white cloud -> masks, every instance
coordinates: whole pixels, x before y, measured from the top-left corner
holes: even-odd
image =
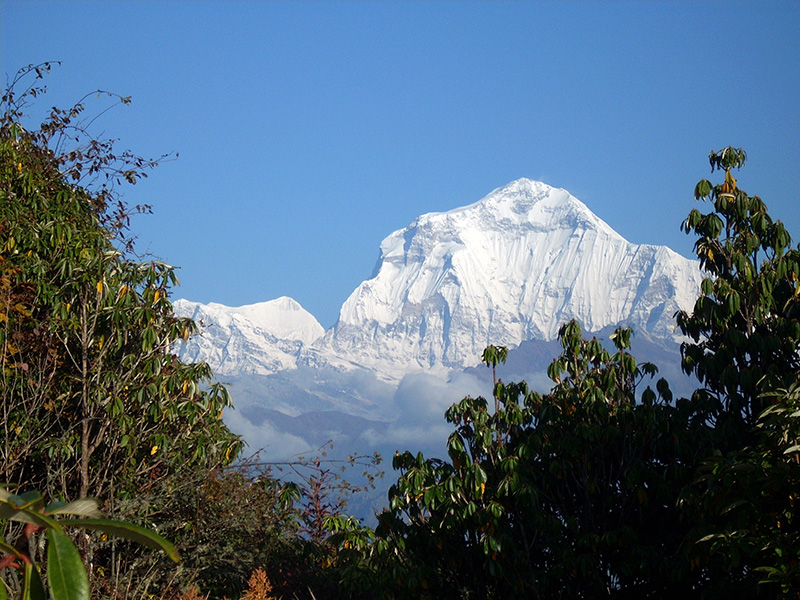
[[[308,454],[315,449],[301,437],[277,430],[267,420],[257,425],[248,420],[240,411],[230,410],[225,412],[225,423],[233,432],[241,436],[247,444],[245,454],[252,454],[258,451],[263,461],[283,461],[299,454]]]

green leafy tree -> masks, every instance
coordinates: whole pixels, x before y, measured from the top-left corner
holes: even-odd
[[[220,421],[222,410],[230,404],[226,391],[218,384],[205,385],[212,375],[206,364],[184,364],[169,350],[173,344],[196,331],[192,320],[175,317],[169,299],[170,288],[177,282],[173,268],[160,262],[139,262],[119,248],[129,213],[113,190],[117,180],[135,182],[153,162],[114,154],[112,143],[93,140],[62,154],[55,153],[66,135],[80,138],[82,103],[68,112],[54,109],[37,131],[28,131],[21,125],[23,101],[42,92],[33,87],[17,99],[13,87],[4,95],[0,123],[0,265],[3,269],[0,340],[4,442],[0,459],[6,481],[25,481],[58,497],[95,496],[105,500],[113,493],[133,492],[180,464],[221,464],[234,458],[242,444]]]
[[[687,514],[696,522],[697,560],[717,574],[708,576],[708,590],[717,595],[751,597],[760,591],[772,595],[778,590],[795,598],[800,592],[800,548],[795,503],[800,493],[800,460],[796,417],[800,334],[800,256],[782,222],[770,219],[764,201],[741,190],[731,172],[745,165],[746,152],[730,147],[710,154],[711,169],[725,172],[722,184],[699,181],[694,197],[711,205],[708,213],[692,210],[682,228],[699,236],[694,247],[707,274],[692,313],[678,313],[678,325],[691,340],[682,346],[684,371],[696,375],[703,385],[693,397],[698,413],[714,426],[714,450],[701,469],[695,485],[685,491],[683,502]]]
[[[710,154],[711,168],[725,171],[723,183],[715,185],[702,179],[695,188],[695,199],[710,202],[712,210],[705,214],[697,209],[692,210],[681,228],[696,235],[695,250],[707,277],[702,283],[700,295],[691,314],[682,311],[677,314],[678,327],[693,341],[683,345],[683,370],[695,375],[704,386],[703,393],[709,401],[712,419],[742,419],[745,425],[753,427],[766,404],[764,393],[789,386],[794,382],[800,363],[797,350],[800,333],[798,290],[799,254],[790,247],[791,239],[782,222],[771,220],[765,203],[757,196],[750,196],[739,187],[731,171],[745,165],[746,155],[743,150],[730,147]]]
[[[675,499],[681,486],[690,482],[699,456],[698,443],[705,435],[704,426],[692,427],[686,402],[671,406],[671,393],[664,379],[640,392],[642,402],[635,401],[642,378],[656,373],[652,364],[638,365],[629,351],[631,330],[619,328],[613,336],[614,353],[607,351],[597,339],[585,340],[574,320],[560,330],[563,351],[548,370],[555,387],[546,396],[530,391],[525,383],[505,383],[495,378],[494,400],[499,409],[493,412],[485,398],[465,398],[445,413],[455,429],[448,442],[449,460],[429,459],[408,452],[395,455],[394,464],[401,474],[390,492],[390,508],[380,516],[374,539],[369,533],[343,523],[336,539],[357,557],[345,570],[347,581],[376,586],[388,597],[430,598],[532,598],[663,597],[690,591],[691,577],[682,544],[686,529],[680,525]],[[484,354],[488,366],[495,368],[504,354]]]
[[[231,401],[225,389],[214,381],[205,363],[185,364],[170,349],[197,331],[194,322],[174,316],[169,295],[177,281],[173,267],[157,261],[140,261],[134,256],[127,228],[131,214],[147,211],[147,207],[130,208],[120,199],[119,186],[138,182],[159,161],[141,159],[128,152],[116,152],[113,141],[95,139],[88,133],[83,101],[68,110],[53,109],[38,128],[25,128],[27,105],[44,92],[39,82],[50,65],[23,69],[2,97],[0,120],[0,410],[2,414],[0,478],[60,500],[95,496],[113,516],[120,516],[124,500],[160,489],[158,484],[179,473],[202,472],[231,463],[239,453],[243,442],[229,431],[220,418]],[[124,557],[94,554],[98,541],[83,536],[78,546],[92,569],[106,562],[125,565]],[[130,99],[98,92],[101,97],[126,104]],[[33,85],[18,91],[32,77]],[[139,519],[143,515],[127,514],[127,518]]]

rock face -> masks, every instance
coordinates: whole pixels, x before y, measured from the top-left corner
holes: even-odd
[[[343,305],[337,324],[314,347],[320,354],[341,357],[395,379],[418,370],[441,372],[476,365],[485,345],[497,344],[515,347],[527,340],[553,340],[563,322],[575,317],[589,333],[621,322],[633,326],[637,333],[670,345],[674,344],[674,314],[679,308],[691,309],[702,279],[698,265],[665,247],[630,244],[566,191],[523,178],[496,190],[472,205],[445,212],[422,215],[406,228],[392,233],[381,243],[381,254],[373,276],[361,284]]]

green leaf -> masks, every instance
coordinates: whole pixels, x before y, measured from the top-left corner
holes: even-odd
[[[42,527],[60,530],[60,525],[54,520],[42,514],[27,508],[20,509],[11,502],[4,500],[0,500],[0,519],[5,519],[38,525]]]
[[[696,185],[695,192],[695,199],[705,198],[711,193],[712,185],[709,180],[703,179]]]
[[[47,600],[47,596],[44,589],[44,586],[39,573],[34,564],[29,563],[25,563],[25,570],[24,579],[22,600]]]
[[[2,490],[0,498],[11,505],[15,508],[20,509],[33,508],[42,503],[42,495],[37,491],[30,491],[18,495],[9,493],[5,488],[0,488]]]
[[[48,563],[47,572],[48,582],[53,600],[90,600],[90,594],[88,577],[79,553],[68,536],[50,528],[47,532],[48,545],[47,550]]]
[[[709,278],[705,278],[701,284],[701,290],[703,294],[708,295],[712,295],[714,287],[713,281]]]
[[[175,562],[180,562],[180,555],[171,542],[151,530],[129,523],[107,519],[65,519],[60,521],[61,525],[76,526],[91,530],[98,531],[133,541],[157,550],[162,550]]]

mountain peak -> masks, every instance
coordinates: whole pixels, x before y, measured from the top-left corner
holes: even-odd
[[[319,343],[341,355],[349,355],[362,364],[374,363],[376,369],[402,371],[443,367],[454,368],[478,364],[481,350],[488,344],[517,345],[527,339],[554,340],[560,324],[574,317],[581,321],[586,331],[592,332],[624,321],[655,338],[672,338],[675,310],[690,307],[700,281],[698,265],[663,247],[631,244],[565,190],[523,177],[495,190],[477,202],[445,212],[423,214],[407,227],[391,234],[381,242],[381,257],[373,276],[358,287],[342,307],[338,324]]]
[[[452,232],[465,230],[492,231],[515,234],[524,230],[552,231],[561,230],[594,230],[606,236],[622,239],[611,227],[599,218],[584,204],[564,189],[553,187],[543,182],[524,178],[520,178],[496,189],[477,202],[444,212],[428,213],[420,216],[408,227],[386,238],[382,247],[394,236],[401,235],[408,239],[418,229],[438,230],[443,236],[448,231]]]
[[[219,327],[208,334],[226,341],[216,363],[225,368],[243,356],[251,356],[252,368],[273,372],[294,366],[328,364],[345,371],[353,364],[371,370],[388,380],[399,380],[404,374],[420,371],[442,374],[479,363],[482,350],[490,343],[514,347],[527,340],[554,341],[560,325],[574,317],[588,334],[624,323],[650,339],[672,345],[676,340],[673,315],[678,309],[690,310],[702,280],[699,265],[664,247],[630,244],[570,193],[538,181],[522,178],[498,188],[477,202],[450,211],[425,214],[382,240],[380,258],[372,276],[361,283],[342,306],[337,324],[326,333],[315,319],[289,297],[231,309],[218,304],[175,306]]]

